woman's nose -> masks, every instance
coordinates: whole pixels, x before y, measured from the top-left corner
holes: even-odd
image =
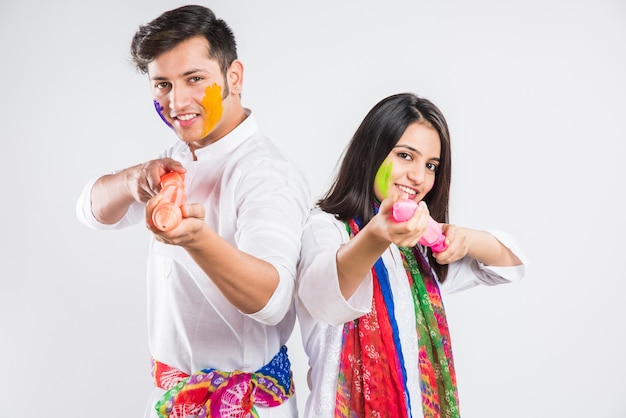
[[[408,176],[410,180],[418,184],[420,184],[424,181],[426,169],[422,165],[416,164],[415,164],[408,173]]]

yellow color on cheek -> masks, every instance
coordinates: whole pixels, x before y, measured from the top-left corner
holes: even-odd
[[[213,85],[209,86],[205,89],[205,95],[203,98],[201,103],[205,111],[205,119],[202,133],[202,137],[208,135],[213,129],[222,116],[223,109],[222,102],[222,90],[220,86],[214,83]]]

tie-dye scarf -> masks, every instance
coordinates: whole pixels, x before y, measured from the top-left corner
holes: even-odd
[[[374,287],[371,312],[351,322],[344,324],[343,343],[339,370],[336,400],[335,417],[355,418],[360,417],[412,417],[406,379],[406,370],[395,315],[394,302],[386,267],[380,257],[372,268]],[[418,338],[418,361],[423,417],[428,418],[459,418],[457,388],[448,327],[438,285],[427,261],[418,248],[400,248],[412,293]],[[346,226],[351,238],[359,232],[360,226],[356,220],[350,220]]]
[[[294,384],[287,352],[287,347],[283,346],[270,362],[254,373],[236,372],[225,372],[213,369],[205,369],[190,375],[153,359],[152,364],[152,373],[156,386],[167,390],[155,406],[159,418],[181,418],[189,416],[196,416],[200,418],[247,418],[258,417],[255,405],[270,407],[279,406],[294,394]]]

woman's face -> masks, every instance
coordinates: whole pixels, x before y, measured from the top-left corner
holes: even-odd
[[[428,124],[416,122],[409,125],[392,150],[383,162],[376,175],[374,188],[377,199],[381,201],[390,196],[403,193],[407,194],[408,198],[417,202],[421,201],[433,187],[437,170],[440,163],[441,144],[437,131]]]

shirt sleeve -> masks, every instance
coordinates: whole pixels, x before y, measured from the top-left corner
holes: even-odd
[[[331,325],[337,326],[362,316],[370,311],[373,294],[371,271],[363,280],[352,296],[348,299],[343,298],[339,285],[336,260],[337,250],[349,240],[347,232],[341,223],[328,214],[316,210],[307,223],[303,233],[302,246],[298,277],[298,296],[300,303],[314,319]]]
[[[521,260],[522,264],[515,266],[506,267],[496,266],[488,266],[470,257],[465,257],[462,259],[450,264],[447,278],[441,286],[442,292],[448,294],[454,293],[469,289],[479,285],[484,285],[491,286],[519,281],[525,276],[528,265],[528,261],[520,246],[512,236],[507,233],[496,230],[489,230],[488,232],[495,236],[502,244],[508,248]]]
[[[295,278],[301,243],[302,230],[309,212],[310,204],[309,185],[299,171],[286,162],[265,160],[251,166],[237,186],[237,193],[241,200],[235,204],[238,212],[237,221],[236,246],[241,250],[273,265],[278,272],[279,282],[272,296],[264,308],[249,316],[265,324],[273,325],[281,321],[292,305],[295,292]]]
[[[98,178],[93,178],[87,182],[76,202],[76,214],[79,222],[86,226],[96,230],[118,230],[138,223],[144,219],[144,205],[136,202],[129,207],[124,217],[114,224],[103,224],[95,218],[91,209],[91,191]]]

